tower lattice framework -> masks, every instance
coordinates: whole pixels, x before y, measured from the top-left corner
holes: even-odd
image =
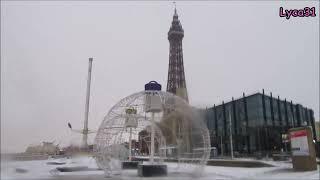
[[[184,31],[180,22],[176,9],[175,9],[172,23],[170,29],[168,33],[168,39],[170,44],[169,61],[168,79],[167,82],[167,92],[170,92],[184,99],[188,102],[188,95],[186,85],[185,74],[184,70],[183,59],[182,40],[184,36]]]

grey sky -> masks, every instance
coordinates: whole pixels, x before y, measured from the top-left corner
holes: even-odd
[[[165,89],[167,77],[169,45],[167,34],[172,20],[173,10],[172,2],[63,2],[1,2],[1,152],[24,151],[28,144],[55,140],[63,145],[80,142],[81,135],[71,133],[67,127],[67,122],[71,122],[76,129],[83,127],[88,58],[94,56],[91,92],[91,103],[89,119],[89,127],[96,130],[109,108],[122,98],[143,89],[145,83],[151,80],[157,80]],[[235,2],[206,1],[202,2],[178,2],[177,7],[180,20],[185,31],[183,45],[185,70],[190,104],[199,107],[204,107],[230,100],[232,96],[239,98],[243,92],[250,94],[265,88],[268,94],[271,90],[274,94],[313,109],[317,120],[319,119],[319,2]],[[280,6],[289,9],[293,8],[316,7],[316,17],[284,19],[278,16]],[[90,135],[91,143],[94,135]]]

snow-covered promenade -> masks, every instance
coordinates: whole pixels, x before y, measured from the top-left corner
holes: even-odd
[[[25,161],[1,161],[1,179],[22,179],[26,180],[37,179],[57,179],[66,180],[70,179],[72,180],[79,179],[77,180],[88,179],[96,180],[117,179],[149,179],[151,178],[142,178],[137,176],[137,170],[127,170],[123,171],[121,176],[117,177],[117,176],[110,178],[105,178],[103,170],[98,170],[94,159],[89,157],[82,157],[80,158],[65,159],[65,158],[60,159]],[[234,167],[212,166],[206,166],[204,170],[203,176],[197,179],[201,180],[222,179],[295,179],[299,180],[306,179],[319,179],[319,164],[317,171],[301,172],[297,172],[293,171],[291,162],[288,162],[261,161],[273,165],[273,167],[262,167],[252,168]],[[194,179],[188,172],[186,167],[185,173],[172,172],[174,169],[175,163],[168,163],[170,171],[168,177],[156,177],[151,179],[165,180],[188,179]],[[87,167],[88,170],[72,172],[61,172],[54,170],[58,167]],[[48,162],[61,163],[60,165],[47,164]]]

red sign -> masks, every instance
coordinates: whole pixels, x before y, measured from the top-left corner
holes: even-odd
[[[290,133],[290,137],[293,138],[304,136],[307,136],[307,131],[305,130],[301,130],[299,131],[295,131]]]

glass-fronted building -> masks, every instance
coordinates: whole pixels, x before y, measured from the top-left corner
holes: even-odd
[[[256,152],[269,153],[275,151],[285,150],[290,147],[283,143],[282,134],[286,134],[288,130],[293,127],[311,126],[313,131],[314,139],[316,139],[314,114],[313,110],[305,107],[299,104],[293,104],[292,101],[282,100],[278,97],[274,98],[270,92],[270,96],[266,95],[264,93],[258,93],[248,96],[243,95],[243,97],[239,99],[232,99],[232,101],[208,108],[204,112],[207,125],[210,133],[211,141],[211,146],[217,148],[219,154],[230,154],[230,131],[232,134],[233,151],[242,154],[252,154]]]

